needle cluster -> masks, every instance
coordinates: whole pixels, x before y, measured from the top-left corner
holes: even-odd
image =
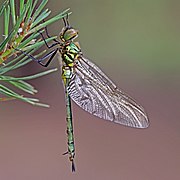
[[[53,69],[42,72],[37,74],[21,77],[14,77],[9,74],[13,71],[26,65],[32,61],[29,57],[24,55],[21,51],[16,51],[19,49],[29,54],[36,52],[44,43],[38,31],[42,30],[50,24],[64,17],[68,14],[70,14],[68,9],[60,13],[53,17],[48,19],[49,14],[50,15],[51,11],[44,8],[49,0],[31,0],[23,1],[25,0],[20,0],[18,6],[14,0],[5,0],[0,9],[0,18],[4,20],[3,29],[2,40],[0,44],[0,102],[15,99],[21,100],[34,105],[45,106],[49,106],[38,102],[40,101],[34,98],[26,97],[22,94],[18,93],[13,89],[19,89],[23,92],[33,95],[38,92],[32,85],[26,82],[28,80],[34,79],[48,74],[53,72],[58,69]],[[57,37],[46,38],[46,42],[47,42]],[[34,57],[38,57],[45,53],[44,51]]]

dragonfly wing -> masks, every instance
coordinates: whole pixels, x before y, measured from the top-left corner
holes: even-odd
[[[142,106],[136,103],[133,99],[117,88],[115,84],[93,63],[87,59],[82,57],[74,62],[76,63],[74,72],[70,80],[69,84],[67,88],[69,94],[73,101],[86,111],[94,115],[104,119],[109,120],[113,122],[132,127],[141,128],[146,128],[149,124],[147,116]]]

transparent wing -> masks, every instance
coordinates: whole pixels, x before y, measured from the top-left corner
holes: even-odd
[[[75,60],[76,64],[74,72],[70,80],[69,85],[67,89],[70,96],[74,102],[86,111],[94,115],[104,119],[109,120],[113,122],[132,127],[141,128],[146,128],[149,124],[147,116],[142,106],[136,103],[133,99],[117,88],[115,84],[94,64],[87,59],[86,60],[83,56],[80,60]]]

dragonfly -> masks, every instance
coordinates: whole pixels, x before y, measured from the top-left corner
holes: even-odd
[[[72,164],[72,171],[75,171],[75,162],[74,164],[75,152],[74,133],[72,116],[71,99],[79,106],[86,111],[97,117],[119,124],[136,128],[147,128],[149,125],[149,121],[146,113],[143,107],[132,98],[116,86],[99,67],[83,55],[79,43],[75,40],[78,36],[78,31],[69,25],[68,16],[65,18],[63,18],[64,26],[61,31],[58,38],[54,39],[54,43],[50,45],[46,42],[44,35],[40,32],[42,37],[45,42],[46,46],[50,49],[54,49],[40,59],[36,59],[33,55],[28,54],[22,51],[26,55],[40,64],[46,68],[54,58],[57,53],[59,52],[61,56],[61,63],[62,75],[61,75],[63,82],[65,91],[66,109],[67,133],[68,145],[68,149],[66,153],[63,154],[69,154],[69,159]],[[45,30],[48,37],[50,37],[46,26]],[[47,60],[45,64],[45,59]]]

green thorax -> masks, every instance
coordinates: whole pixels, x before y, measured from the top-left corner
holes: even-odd
[[[69,41],[71,42],[67,41],[69,42],[65,42],[61,52],[62,56],[62,60],[64,61],[67,66],[71,67],[75,64],[73,63],[75,59],[76,59],[80,56],[81,52],[81,50],[78,43],[77,42]]]

